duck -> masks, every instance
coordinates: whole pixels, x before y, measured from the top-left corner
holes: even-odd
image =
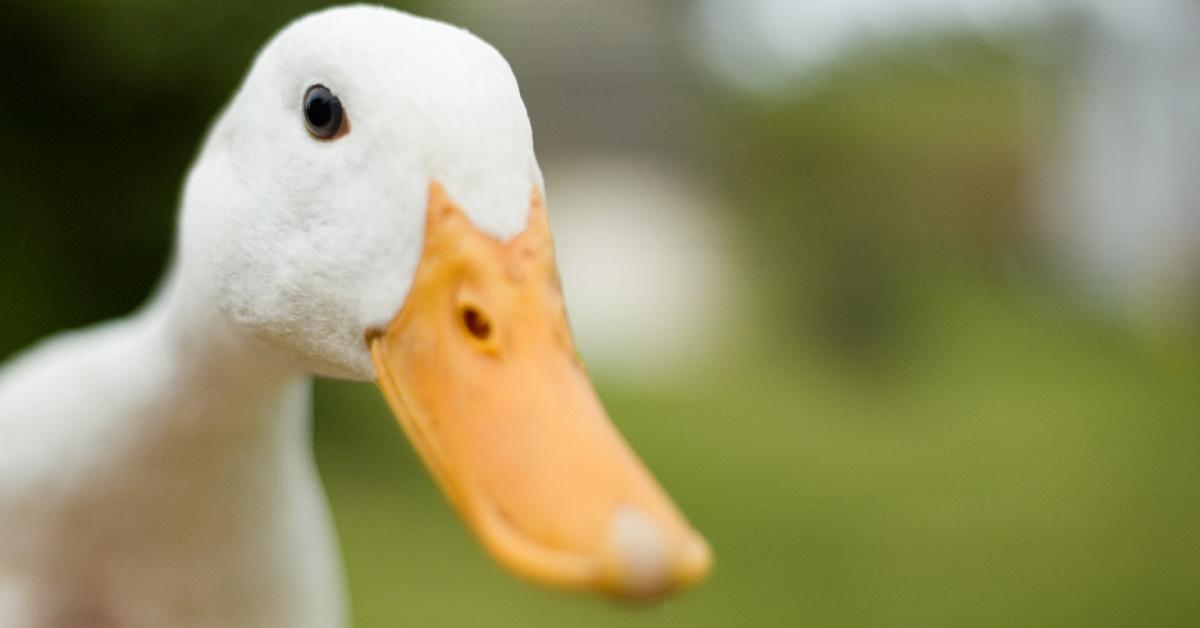
[[[0,625],[35,628],[345,626],[349,613],[339,550],[311,448],[311,384],[316,376],[377,385],[408,440],[446,498],[489,555],[517,576],[550,587],[627,598],[654,598],[700,582],[711,568],[712,551],[616,429],[600,402],[574,346],[567,319],[531,127],[512,69],[492,46],[461,28],[387,8],[352,4],[308,14],[287,25],[262,47],[239,88],[209,130],[183,184],[172,256],[160,285],[141,308],[124,318],[50,336],[0,366]]]

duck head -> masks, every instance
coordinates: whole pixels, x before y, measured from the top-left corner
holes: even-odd
[[[240,89],[211,131],[185,188],[180,250],[185,274],[231,325],[298,368],[318,375],[376,382],[400,424],[448,498],[494,558],[518,574],[551,585],[639,597],[661,593],[703,578],[711,562],[708,548],[611,425],[576,355],[565,315],[528,119],[510,68],[493,48],[461,29],[378,7],[347,7],[312,14],[286,27],[263,49]]]

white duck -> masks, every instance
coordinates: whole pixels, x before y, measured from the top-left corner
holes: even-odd
[[[176,254],[165,284],[148,306],[128,319],[54,337],[0,370],[0,625],[28,627],[340,626],[346,619],[338,554],[311,453],[309,421],[310,375],[377,382],[416,448],[451,501],[493,556],[520,575],[554,585],[638,597],[698,581],[708,569],[711,553],[612,428],[575,357],[563,310],[527,116],[510,69],[496,50],[461,29],[387,9],[358,6],[326,10],[291,23],[263,49],[234,99],[211,130],[184,188]]]

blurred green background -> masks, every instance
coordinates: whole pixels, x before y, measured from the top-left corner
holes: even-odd
[[[730,39],[702,39],[732,14],[714,2],[479,2],[398,2],[399,7],[466,25],[508,55],[526,95],[555,219],[556,170],[568,162],[587,179],[587,156],[669,170],[678,187],[700,189],[712,205],[708,240],[662,235],[693,286],[675,307],[675,276],[630,290],[665,295],[661,305],[639,309],[648,336],[687,331],[652,365],[610,356],[591,364],[599,392],[620,428],[714,547],[718,564],[710,582],[663,603],[632,605],[533,589],[492,564],[436,491],[372,387],[324,381],[316,387],[316,451],[343,544],[356,626],[436,625],[545,626],[1196,626],[1200,618],[1200,336],[1193,305],[1198,267],[1176,268],[1178,279],[1126,305],[1095,301],[1062,265],[1037,192],[1057,126],[1071,115],[1061,88],[1091,36],[1087,20],[1060,16],[987,29],[950,23],[887,37],[853,39],[811,69],[748,88],[704,51]],[[321,2],[62,1],[5,3],[0,10],[0,65],[6,86],[0,169],[0,359],[51,332],[129,313],[149,294],[169,255],[178,189],[208,124],[237,85],[259,46],[287,21]],[[590,334],[620,337],[620,329],[577,329],[587,360]],[[746,73],[766,68],[770,59],[745,63]],[[608,255],[624,255],[619,234]]]

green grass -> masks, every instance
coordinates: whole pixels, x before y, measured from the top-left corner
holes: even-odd
[[[1200,618],[1200,403],[1200,362],[1157,363],[1126,337],[978,290],[929,299],[924,323],[882,376],[835,368],[808,347],[789,347],[789,360],[767,360],[748,348],[702,373],[641,386],[602,377],[597,385],[614,419],[716,550],[716,571],[710,582],[662,604],[632,605],[541,590],[512,578],[490,561],[436,492],[371,388],[327,383],[318,388],[318,452],[344,545],[358,626],[432,625],[545,626],[1065,626],[1196,625]]]

